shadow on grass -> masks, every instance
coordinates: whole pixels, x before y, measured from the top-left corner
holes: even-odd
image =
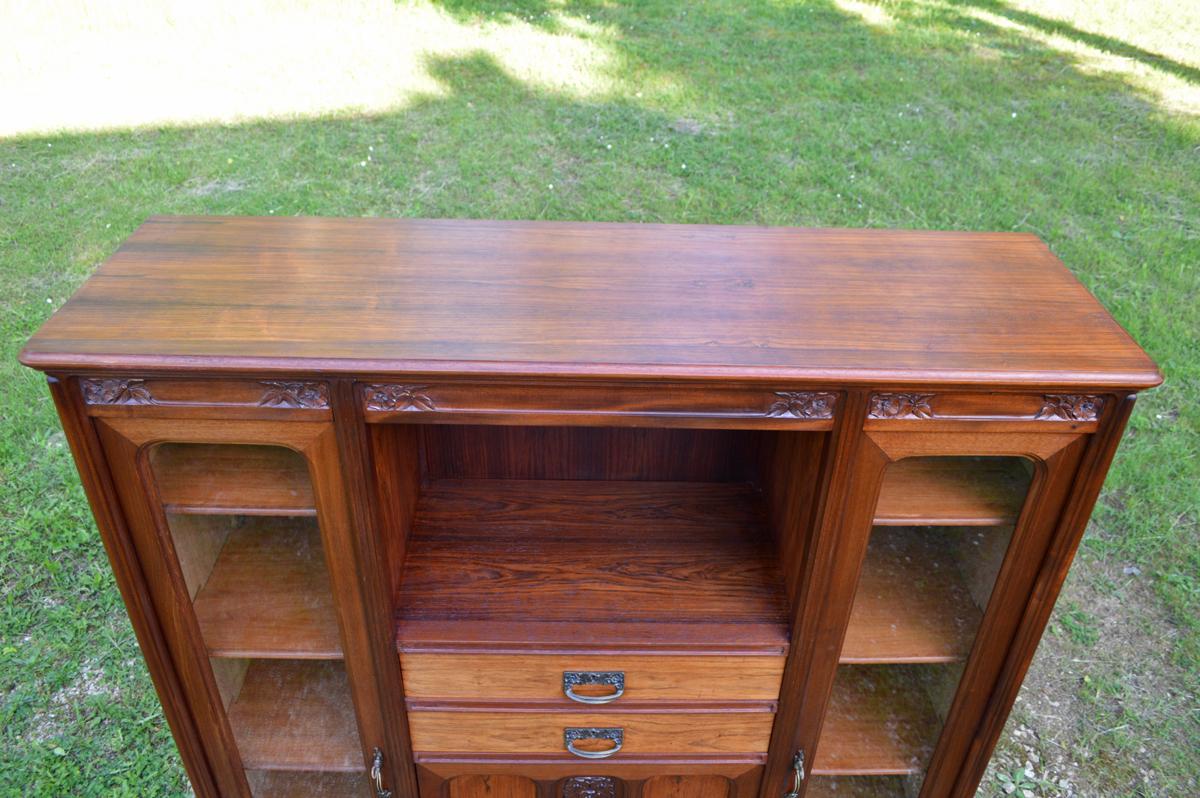
[[[1196,319],[1194,276],[1185,267],[1196,240],[1197,126],[1160,113],[1146,94],[1114,75],[1084,74],[1071,56],[943,5],[896,4],[888,28],[873,27],[827,2],[644,2],[635,7],[535,0],[495,3],[443,0],[449,13],[504,24],[508,16],[553,26],[557,16],[587,17],[612,35],[599,41],[612,52],[612,91],[584,97],[526,85],[481,52],[434,59],[426,66],[445,91],[384,114],[0,140],[0,211],[8,224],[0,237],[5,383],[5,422],[14,464],[5,492],[0,550],[11,553],[3,580],[11,600],[0,612],[0,637],[40,647],[7,670],[6,745],[0,753],[0,794],[111,794],[131,770],[139,774],[138,794],[177,793],[177,760],[161,728],[114,718],[112,706],[84,704],[68,720],[55,719],[53,698],[92,657],[124,674],[133,644],[127,625],[110,634],[115,593],[110,583],[102,601],[44,573],[43,561],[63,561],[63,572],[104,558],[96,540],[80,544],[77,519],[87,512],[77,491],[46,470],[43,441],[57,425],[41,384],[13,364],[17,347],[81,279],[148,215],[159,213],[386,215],[1035,230],[1042,234],[1161,362],[1189,367]],[[154,713],[153,693],[124,675],[115,706],[133,720]],[[1192,462],[1185,450],[1176,457],[1146,458],[1123,488],[1137,495],[1139,480]],[[1148,528],[1169,529],[1188,504],[1143,496],[1142,505],[1161,503],[1142,520]],[[1169,776],[1171,752],[1113,752],[1107,763],[1133,762]],[[1143,414],[1166,402],[1193,408],[1171,385],[1139,403]],[[1116,765],[1097,777],[1136,789],[1138,772]],[[62,632],[44,607],[61,608],[87,644]],[[49,483],[71,498],[26,507]],[[1154,729],[1156,739],[1174,739],[1169,717]],[[1186,491],[1188,473],[1161,482]]]
[[[1020,24],[1054,35],[1060,35],[1082,44],[1156,68],[1169,72],[1194,84],[1200,84],[1200,69],[1171,59],[1110,36],[1081,30],[1064,21],[1046,17],[1027,11],[1013,8],[997,0],[960,0],[965,4],[1001,16]]]

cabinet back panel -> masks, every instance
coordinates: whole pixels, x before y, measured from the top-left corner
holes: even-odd
[[[434,425],[421,427],[426,478],[590,480],[634,480],[704,482],[758,482],[753,465],[759,461],[758,452],[765,442],[763,433],[732,430],[697,430],[687,429]]]

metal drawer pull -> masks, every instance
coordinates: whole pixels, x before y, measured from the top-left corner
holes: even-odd
[[[621,750],[623,743],[623,728],[583,728],[573,727],[564,729],[564,743],[567,751],[578,757],[589,759],[602,759],[611,757]],[[613,743],[613,747],[600,751],[588,751],[577,748],[574,743],[582,740],[606,740]]]
[[[563,676],[563,691],[566,697],[576,702],[588,704],[605,704],[616,700],[624,694],[625,682],[625,672],[598,672],[564,671]],[[612,687],[614,692],[599,696],[580,695],[574,692],[574,688],[582,685],[603,685]]]

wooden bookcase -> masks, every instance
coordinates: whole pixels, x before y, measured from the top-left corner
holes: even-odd
[[[1040,637],[1138,392],[1161,381],[1155,366],[1037,239],[1026,235],[550,223],[164,217],[148,220],[26,346],[21,361],[45,371],[129,614],[197,795],[446,798],[771,798],[811,796],[969,796],[975,790]]]

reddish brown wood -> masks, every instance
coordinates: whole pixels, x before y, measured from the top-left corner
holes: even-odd
[[[426,478],[557,480],[663,481],[668,482],[752,482],[758,477],[754,469],[767,436],[748,432],[723,430],[707,431],[673,429],[650,429],[482,426],[447,425],[422,429]]]
[[[1018,626],[1003,662],[967,754],[957,761],[955,751],[938,752],[938,770],[930,773],[931,794],[943,784],[948,784],[957,763],[961,761],[950,795],[967,797],[975,793],[1037,647],[1099,494],[1134,405],[1135,397],[1128,394],[1113,404],[1104,420],[1101,433],[1088,441],[1073,483],[1065,500],[1027,600],[1022,606]]]
[[[383,520],[406,520],[386,514],[372,488],[376,466],[366,426],[356,401],[355,385],[342,379],[333,385],[338,458],[346,481],[341,486],[350,515],[342,560],[330,562],[331,571],[350,581],[345,591],[354,597],[355,623],[342,622],[343,630],[349,626],[357,632],[360,658],[348,662],[358,667],[350,673],[351,688],[356,692],[356,702],[373,701],[372,720],[377,720],[377,727],[364,735],[364,754],[369,765],[372,752],[380,759],[382,784],[397,796],[416,796],[417,790],[404,702],[403,680],[395,652],[392,593],[395,575],[402,565],[388,563],[385,556],[403,554],[403,543],[389,537],[398,533],[402,541],[405,530],[383,529]],[[378,466],[386,471],[390,462]]]
[[[154,217],[143,224],[23,349],[22,362],[42,369],[115,368],[368,373],[435,372],[627,377],[743,377],[883,384],[910,383],[1149,387],[1162,379],[1151,361],[1036,236],[1022,234],[521,222],[287,218]]]
[[[925,773],[924,798],[970,795],[984,769],[1080,537],[1136,391],[1161,380],[1154,365],[1037,239],[1024,235],[471,221],[158,218],[148,221],[22,351],[23,362],[66,374],[51,386],[123,595],[198,796],[207,798],[296,789],[297,773],[242,768],[344,767],[350,785],[380,752],[385,786],[410,798],[573,798],[776,798],[791,786],[792,755],[803,749],[810,772]],[[622,756],[620,762],[579,762],[549,751],[541,719],[665,721],[687,750],[728,749],[717,719],[710,735],[698,718],[771,718],[776,722],[746,751],[717,756]],[[612,707],[569,707],[549,683],[561,669],[629,657],[630,675],[657,685]],[[972,609],[989,586],[957,577],[943,546],[892,525],[972,525],[936,534],[986,536],[998,571],[987,607]],[[411,711],[440,719],[442,738],[467,730],[485,751],[412,754],[398,644],[416,676]],[[686,681],[718,656],[772,665],[769,679],[756,667],[753,695],[717,684],[693,694]],[[915,692],[845,686],[962,668],[933,720]],[[310,725],[288,729],[280,712],[318,704],[338,668],[340,734],[317,740]],[[943,457],[1022,457],[1033,463],[1032,494],[1023,502],[1026,475],[994,461],[937,462]],[[513,683],[521,694],[455,693],[442,685]],[[319,537],[300,518],[228,522],[229,515],[317,516]],[[313,776],[308,792],[332,789],[326,776]]]
[[[888,467],[873,520],[876,525],[896,526],[917,525],[988,526],[1015,523],[1029,484],[1029,472],[1011,458],[949,458],[928,457],[901,460]]]
[[[216,657],[255,657],[321,659],[341,659],[342,653],[336,611],[317,524],[297,519],[258,519],[235,530],[224,545],[209,578],[194,599],[194,608],[209,654]]]
[[[250,663],[243,686],[227,712],[244,765],[251,770],[363,771],[354,707],[345,670],[340,662],[255,660]]]
[[[442,378],[425,382],[370,382],[361,386],[367,420],[412,423],[489,423],[507,425],[553,424],[567,426],[609,424],[619,427],[654,427],[746,429],[792,429],[825,430],[831,428],[838,394],[827,390],[772,390],[762,387],[721,386],[681,383],[645,385],[549,383],[534,391],[522,383],[455,381]]]
[[[409,650],[468,650],[482,646],[496,649],[689,650],[700,652],[730,649],[781,653],[786,647],[787,634],[781,578],[770,556],[752,492],[744,486],[726,484],[581,481],[446,480],[427,486],[417,511],[398,607],[400,647]]]
[[[190,514],[283,515],[316,516],[311,482],[305,462],[295,451],[276,446],[239,446],[192,444],[165,444],[152,449],[151,459],[160,499],[166,512]]]
[[[611,798],[641,798],[699,795],[703,798],[750,798],[757,794],[762,772],[761,756],[695,755],[648,756],[631,755],[618,762],[607,760],[589,762],[565,761],[557,755],[513,755],[470,757],[440,754],[419,755],[418,769],[421,798],[486,798],[489,788],[515,790],[523,797],[534,789],[538,798]]]
[[[921,772],[928,763],[938,722],[917,675],[911,669],[873,666],[845,666],[838,669],[818,749],[812,764],[813,775],[907,775]]]
[[[964,530],[875,528],[869,543],[839,659],[842,664],[951,662],[965,658],[978,630],[981,614],[973,602],[947,537],[966,534]]]
[[[48,384],[120,592],[167,721],[174,737],[193,790],[199,798],[220,798],[223,775],[212,768],[206,757],[204,736],[208,731],[189,705],[188,689],[183,676],[172,662],[167,633],[155,607],[152,587],[139,559],[133,531],[126,520],[106,461],[104,448],[84,408],[81,395],[58,377],[48,377]]]

